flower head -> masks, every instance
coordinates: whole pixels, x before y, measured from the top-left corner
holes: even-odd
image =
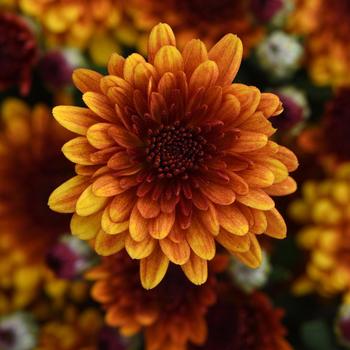
[[[304,276],[298,280],[294,287],[294,291],[299,294],[314,291],[318,292],[324,295],[333,295],[337,293],[349,291],[350,285],[349,252],[348,239],[350,232],[349,228],[350,218],[350,188],[349,184],[350,176],[350,165],[347,163],[338,169],[335,175],[320,182],[310,181],[304,184],[302,189],[303,197],[292,204],[290,211],[292,217],[304,224],[298,236],[298,242],[300,246],[310,253],[306,268],[306,272]]]
[[[293,350],[285,339],[286,334],[286,330],[281,322],[284,312],[282,309],[274,308],[267,296],[259,292],[255,292],[248,295],[238,291],[230,287],[225,287],[224,293],[220,293],[218,303],[211,308],[208,313],[207,318],[209,334],[205,345],[198,347],[191,347],[191,350],[241,349],[248,350]]]
[[[11,314],[0,317],[0,349],[7,350],[30,350],[34,349],[37,342],[37,336],[38,328],[31,314],[20,312],[15,313]]]
[[[348,20],[350,13],[350,2],[347,0],[340,0],[336,1],[330,0],[296,0],[295,11],[291,14],[290,23],[290,27],[293,32],[305,35],[306,39],[306,62],[311,76],[315,83],[322,85],[328,85],[330,84],[335,86],[350,85],[350,46],[348,38],[348,34],[350,30],[350,24]]]
[[[145,332],[146,348],[154,350],[168,350],[173,349],[186,350],[188,341],[195,344],[203,344],[205,340],[207,331],[205,320],[205,315],[209,306],[215,302],[215,281],[213,275],[203,286],[196,286],[188,281],[177,266],[172,267],[160,285],[150,291],[143,289],[139,282],[138,266],[136,262],[132,260],[123,252],[112,256],[103,258],[102,263],[87,274],[88,278],[95,280],[92,292],[93,297],[102,304],[106,312],[106,323],[110,326],[119,328],[123,335],[133,335],[141,330]]]
[[[31,81],[31,73],[33,66],[36,62],[38,52],[36,40],[32,31],[24,20],[16,14],[8,12],[0,12],[0,64],[1,68],[0,73],[0,91],[5,90],[15,85],[19,87],[21,94],[25,95],[29,92]]]
[[[48,107],[38,104],[32,109],[23,102],[16,99],[8,99],[1,105],[1,120],[3,127],[0,133],[0,155],[1,159],[0,180],[0,205],[1,209],[0,222],[1,235],[7,234],[16,246],[20,247],[35,259],[44,259],[46,251],[59,235],[67,231],[69,227],[67,219],[48,210],[46,204],[49,193],[60,183],[69,177],[72,172],[70,164],[62,156],[60,152],[61,144],[69,138],[69,133],[58,124],[50,114]]]
[[[258,45],[256,49],[256,54],[261,68],[271,75],[272,78],[277,79],[283,79],[289,77],[300,67],[300,63],[303,53],[303,48],[296,38],[281,31],[274,31]]]
[[[110,54],[118,50],[115,38],[115,33],[121,20],[121,0],[53,0],[49,1],[45,0],[28,0],[20,2],[20,7],[23,12],[39,21],[43,28],[46,40],[48,41],[49,46],[61,46],[76,47],[82,49],[88,49],[93,60],[98,64],[104,65]]]
[[[133,19],[135,27],[140,31],[149,30],[155,25],[161,21],[165,21],[173,28],[177,38],[178,45],[181,49],[191,37],[201,37],[205,44],[211,46],[215,44],[218,40],[228,32],[236,33],[242,40],[245,48],[245,54],[263,37],[264,33],[263,27],[255,21],[251,13],[249,1],[241,0],[222,0],[218,1],[214,0],[188,0],[184,1],[168,0],[132,0],[126,5],[127,11]]]
[[[215,258],[217,241],[248,266],[257,267],[261,261],[261,250],[256,236],[263,233],[278,238],[285,238],[286,226],[270,195],[285,195],[295,191],[296,185],[289,175],[297,166],[297,159],[291,151],[268,139],[275,131],[268,119],[283,111],[278,97],[269,93],[261,93],[257,88],[240,84],[231,84],[238,70],[242,56],[242,43],[235,35],[228,34],[208,51],[200,40],[190,40],[181,53],[176,47],[174,34],[167,24],[159,24],[150,34],[148,63],[141,55],[133,54],[126,59],[116,54],[111,57],[108,67],[109,75],[104,77],[98,73],[87,70],[77,70],[74,75],[75,84],[84,93],[83,98],[88,108],[61,106],[54,108],[54,116],[62,125],[80,135],[63,146],[63,152],[67,158],[76,163],[77,176],[64,183],[52,193],[48,203],[52,209],[64,213],[74,213],[71,223],[72,233],[82,239],[94,239],[94,249],[101,255],[111,255],[125,248],[131,258],[140,259],[141,280],[145,288],[152,288],[162,280],[170,262],[181,266],[188,278],[195,284],[203,284],[207,278],[207,261]]]

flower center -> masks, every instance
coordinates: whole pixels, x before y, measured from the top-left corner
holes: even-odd
[[[146,150],[147,154],[147,161],[153,165],[157,170],[158,174],[158,178],[172,178],[179,175],[186,180],[188,170],[197,170],[204,159],[204,149],[207,142],[201,135],[201,129],[198,127],[192,128],[181,125],[180,122],[175,122],[174,124],[166,126],[162,125],[157,130],[149,130],[147,141],[148,146]]]

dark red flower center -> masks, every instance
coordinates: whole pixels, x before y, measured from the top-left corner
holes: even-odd
[[[166,126],[162,125],[157,130],[149,130],[147,141],[148,146],[146,151],[147,155],[147,160],[156,169],[158,178],[172,178],[179,175],[186,180],[188,176],[187,172],[192,169],[196,170],[204,160],[205,152],[207,141],[201,134],[201,129],[198,127],[193,128],[184,126],[179,122],[175,122],[174,124]]]

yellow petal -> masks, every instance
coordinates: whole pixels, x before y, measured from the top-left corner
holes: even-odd
[[[287,228],[283,218],[279,212],[274,208],[270,210],[265,212],[267,223],[266,235],[276,238],[281,239],[285,238],[287,233]]]
[[[283,146],[279,146],[279,150],[278,151],[274,156],[274,158],[275,158],[282,162],[287,168],[290,173],[298,168],[298,160],[294,153],[285,147]]]
[[[297,184],[289,175],[286,179],[278,183],[265,188],[264,189],[264,190],[268,195],[273,196],[285,196],[294,192],[297,190]]]
[[[62,146],[62,151],[66,158],[75,163],[83,165],[91,165],[95,164],[90,160],[90,155],[96,151],[96,149],[88,143],[87,137],[79,136],[69,141]]]
[[[84,69],[80,68],[82,69],[76,69],[73,74],[73,81],[76,87],[83,93],[85,93],[89,91],[94,92],[100,92],[100,80],[103,76],[99,73],[88,69]]]
[[[226,187],[218,184],[212,183],[204,183],[200,186],[200,190],[208,199],[217,204],[223,205],[227,205],[232,204],[235,200],[236,197],[234,192]]]
[[[185,240],[182,240],[177,243],[173,242],[170,238],[166,238],[159,241],[160,245],[161,248],[163,252],[169,259],[169,260],[175,264],[181,265],[185,264],[188,260],[190,256],[190,248],[188,244]]]
[[[230,84],[234,79],[239,69],[242,60],[243,48],[241,40],[235,35],[231,34],[227,34],[218,42],[211,48],[208,55],[209,59],[214,61],[217,63],[219,70],[219,77],[217,83],[223,86]]]
[[[146,258],[141,260],[140,267],[140,274],[142,286],[146,289],[151,289],[157,286],[161,281],[164,277],[168,268],[169,260],[163,253],[160,249],[156,247],[151,255]]]
[[[184,62],[184,70],[187,76],[188,81],[190,79],[192,74],[197,67],[202,63],[208,60],[207,50],[203,42],[198,39],[193,39],[185,44],[182,54]]]
[[[102,149],[110,147],[116,144],[113,138],[110,137],[108,133],[108,129],[110,128],[111,124],[107,123],[96,123],[89,128],[86,136],[89,143],[94,147],[98,149]]]
[[[92,186],[93,193],[97,196],[102,197],[111,197],[119,194],[125,191],[120,185],[120,179],[112,175],[104,175],[95,180]]]
[[[160,23],[153,28],[150,34],[148,44],[148,61],[152,63],[156,55],[160,48],[167,45],[176,46],[176,41],[175,36],[171,28],[168,24],[162,23]]]
[[[129,235],[126,237],[125,244],[125,248],[129,255],[132,259],[143,259],[149,256],[154,250],[157,244],[156,245],[156,240],[149,236],[148,236],[144,239],[141,241],[134,241]]]
[[[174,224],[175,220],[175,213],[174,211],[170,213],[166,213],[160,212],[158,216],[150,220],[148,223],[149,234],[154,238],[157,239],[163,239],[168,236]]]
[[[99,197],[94,194],[92,190],[92,185],[89,185],[80,196],[76,204],[76,213],[81,216],[88,216],[93,214],[96,213],[104,208],[108,200],[107,198]]]
[[[217,241],[232,254],[234,253],[241,252],[245,252],[249,250],[250,244],[250,240],[248,235],[240,236],[235,235],[223,229],[222,229],[216,238]]]
[[[233,140],[232,142],[232,146],[230,147],[230,151],[240,153],[254,151],[259,149],[263,147],[267,144],[268,140],[267,136],[261,133],[258,133],[242,130],[241,129],[237,139]]]
[[[195,253],[191,252],[191,255],[188,261],[183,265],[181,267],[188,279],[193,283],[197,285],[199,285],[203,284],[207,281],[208,275],[208,268],[207,261],[197,256]]]
[[[115,111],[107,97],[100,93],[94,92],[89,92],[91,91],[84,93],[83,97],[83,100],[88,107],[97,115],[103,119],[114,123],[117,117]]]
[[[129,218],[130,214],[131,211],[134,205],[135,200],[134,195],[132,191],[126,191],[126,192],[116,195],[113,199],[109,206],[109,214],[111,218],[114,222],[120,222],[125,220]]]
[[[123,249],[125,245],[125,240],[127,233],[125,232],[118,235],[110,235],[103,232],[103,230],[100,230],[96,238],[94,248],[97,254],[104,256],[108,256],[117,253]]]
[[[206,260],[210,260],[214,258],[216,250],[215,243],[214,239],[210,232],[199,222],[197,218],[192,218],[192,222],[186,232],[186,238],[191,248],[194,252],[197,255],[201,258]]]
[[[165,72],[170,72],[175,73],[179,71],[183,71],[184,68],[182,55],[176,47],[167,45],[161,48],[157,53],[154,61],[154,65],[160,75],[167,73]]]
[[[217,211],[220,225],[226,230],[231,233],[235,235],[242,236],[248,233],[249,227],[248,222],[246,218],[236,205],[231,205],[229,206],[217,206]]]
[[[71,221],[70,225],[71,233],[76,236],[83,240],[89,240],[95,238],[101,228],[101,213],[97,213],[90,216],[80,216],[76,214],[73,215]]]
[[[262,210],[269,210],[273,208],[275,204],[273,200],[262,190],[254,189],[250,189],[248,194],[243,196],[237,195],[237,201],[249,207]]]
[[[122,232],[127,230],[129,226],[129,221],[120,222],[116,222],[118,223],[112,221],[109,215],[109,207],[106,207],[103,213],[101,222],[102,228],[105,232],[112,235],[121,233]]]
[[[53,115],[56,120],[64,127],[69,130],[75,133],[82,135],[86,135],[88,128],[99,121],[99,119],[93,112],[86,108],[77,107],[73,106],[58,106],[53,109]]]
[[[204,211],[199,211],[198,214],[199,217],[204,226],[205,227],[212,233],[210,234],[216,235],[219,233],[220,227],[217,211],[212,203],[209,202],[209,205],[208,210]]]
[[[123,71],[124,79],[131,84],[134,84],[134,73],[136,66],[140,63],[145,63],[146,61],[140,54],[134,53],[129,56],[126,59],[124,63],[124,69]]]
[[[234,253],[234,254],[240,261],[246,265],[251,268],[256,268],[260,266],[262,259],[262,254],[260,246],[254,234],[249,234],[250,242],[250,247],[249,251],[241,253]]]
[[[200,64],[194,71],[190,79],[189,86],[190,91],[195,91],[201,87],[208,88],[214,85],[215,85],[219,75],[219,71],[217,66],[215,62],[213,61],[208,60]]]
[[[89,178],[80,175],[72,178],[67,181],[54,190],[50,196],[48,203],[49,207],[53,210],[62,213],[74,213],[77,201],[81,194],[86,188],[89,182]]]
[[[108,62],[108,70],[109,74],[121,77],[123,76],[123,69],[125,60],[123,57],[116,53],[113,53],[110,58]]]
[[[148,220],[145,219],[140,213],[136,205],[135,205],[131,211],[129,227],[130,234],[134,241],[141,241],[145,239],[147,237],[148,233]]]
[[[238,175],[242,177],[250,186],[255,187],[264,188],[272,185],[275,179],[273,172],[269,170],[270,169],[265,166],[263,166],[258,164],[254,164],[253,166],[249,168],[238,173]]]

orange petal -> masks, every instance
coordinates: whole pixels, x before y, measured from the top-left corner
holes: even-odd
[[[175,220],[175,213],[174,211],[170,213],[166,213],[160,212],[158,216],[153,219],[150,220],[148,224],[149,233],[153,238],[158,239],[163,239],[168,236],[174,224]]]
[[[100,80],[103,76],[99,73],[88,69],[84,69],[82,68],[80,69],[76,69],[73,73],[73,81],[75,86],[83,93],[85,93],[89,91],[94,92],[100,92]]]
[[[130,214],[131,211],[134,206],[135,200],[133,191],[127,191],[122,193],[115,196],[109,206],[109,214],[111,218],[114,222],[121,222],[129,218]]]
[[[226,187],[227,186],[222,186],[218,184],[212,183],[204,183],[200,186],[200,190],[208,199],[217,204],[226,205],[232,204],[235,200],[235,193],[231,190]]]
[[[235,118],[239,115],[241,109],[239,100],[235,96],[231,94],[227,94],[221,106],[219,111],[217,113],[217,117],[224,122],[229,124],[233,122]]]
[[[184,61],[184,70],[187,76],[188,81],[192,74],[197,67],[202,63],[208,59],[207,50],[203,42],[198,39],[193,39],[185,44],[182,54]]]
[[[109,214],[109,207],[106,207],[103,213],[101,222],[102,228],[104,232],[112,235],[122,233],[120,232],[126,231],[129,227],[129,221],[119,222],[113,222],[110,217]]]
[[[170,72],[175,73],[179,71],[183,71],[184,67],[182,55],[176,47],[167,45],[160,48],[160,49],[155,56],[154,65],[160,75],[167,73],[165,72]]]
[[[136,66],[140,63],[145,63],[146,61],[140,54],[134,53],[129,56],[126,59],[124,63],[124,69],[123,73],[124,75],[124,79],[131,84],[134,84],[134,73]]]
[[[252,167],[242,171],[238,173],[251,187],[255,187],[262,188],[267,187],[272,185],[275,179],[273,173],[266,167],[258,164],[254,164]]]
[[[199,285],[203,284],[207,281],[208,275],[208,268],[207,261],[197,256],[195,253],[191,252],[191,254],[189,260],[183,265],[181,267],[188,279],[193,283],[197,285]]]
[[[97,115],[103,119],[104,119],[111,122],[115,122],[116,118],[116,114],[107,97],[102,94],[94,92],[87,92],[82,96],[83,100],[88,107]]]
[[[256,189],[250,189],[249,193],[245,196],[241,196],[237,195],[237,201],[249,207],[262,210],[269,210],[273,208],[275,204],[273,200],[262,190]]]
[[[280,161],[276,159],[271,158],[267,158],[263,160],[262,159],[261,164],[266,167],[273,173],[274,177],[274,183],[278,183],[284,181],[288,176],[288,170],[286,166]]]
[[[219,70],[219,77],[217,83],[223,86],[230,84],[234,79],[239,69],[242,60],[243,48],[241,40],[235,35],[231,34],[227,34],[218,42],[211,48],[208,55],[209,59],[214,61],[217,63]]]
[[[250,240],[248,235],[240,236],[235,235],[223,229],[222,229],[216,239],[222,246],[228,250],[231,254],[239,252],[245,252],[249,250],[250,244]]]
[[[95,213],[96,213],[104,208],[108,200],[107,198],[99,197],[95,195],[92,189],[92,185],[89,185],[80,196],[76,204],[76,213],[81,216],[89,216]]]
[[[257,209],[249,208],[253,216],[254,223],[253,224],[250,229],[252,233],[259,234],[261,234],[265,232],[267,227],[267,221],[266,217],[265,212]]]
[[[80,216],[76,214],[73,215],[70,224],[71,233],[76,236],[83,240],[88,240],[93,239],[97,235],[101,228],[101,213],[97,213],[89,216]]]
[[[62,146],[62,151],[66,158],[75,163],[83,165],[91,165],[95,164],[90,160],[90,155],[96,151],[94,147],[90,145],[86,137],[79,136],[69,141]]]
[[[157,246],[151,255],[146,258],[141,260],[140,267],[140,274],[142,286],[146,289],[151,289],[157,286],[161,281],[164,277],[168,268],[169,260]]]
[[[77,107],[73,106],[58,106],[53,109],[53,115],[56,120],[64,127],[69,130],[75,133],[82,135],[86,135],[88,128],[99,121],[99,118],[90,110],[86,108]]]
[[[78,175],[70,179],[61,185],[52,192],[49,198],[48,203],[49,207],[53,210],[62,213],[72,213],[75,211],[76,203],[81,194],[86,188],[89,182],[89,178],[87,177]]]
[[[137,207],[139,211],[143,217],[148,219],[150,218],[154,218],[158,216],[160,212],[160,206],[158,202],[153,200],[147,196],[146,196],[139,198],[137,202]]]
[[[206,260],[210,260],[214,258],[216,250],[215,243],[214,239],[210,232],[199,222],[197,218],[192,218],[192,222],[186,232],[186,238],[191,248],[195,253],[197,255],[201,258]]]
[[[190,91],[195,91],[201,87],[208,88],[214,85],[215,85],[219,75],[219,71],[217,66],[215,62],[213,61],[208,60],[200,64],[194,71],[190,79],[189,86]]]
[[[118,235],[110,235],[103,232],[101,229],[97,235],[94,245],[94,250],[95,248],[96,253],[102,256],[108,256],[117,253],[123,249],[125,245],[125,240],[127,233],[122,233]]]
[[[148,236],[144,239],[141,241],[134,241],[129,234],[126,238],[125,243],[125,248],[129,255],[132,259],[143,259],[151,255],[151,254],[154,250],[156,247],[156,240],[149,236]]]
[[[123,70],[125,59],[120,55],[116,53],[113,53],[110,58],[108,62],[108,70],[109,74],[121,77],[123,76]]]
[[[230,151],[240,153],[254,151],[259,149],[263,147],[267,144],[268,140],[267,136],[261,133],[257,133],[248,131],[241,130],[238,136],[238,138],[232,141],[232,146],[230,147]]]
[[[251,268],[256,268],[260,266],[262,259],[262,255],[261,248],[254,234],[249,234],[250,242],[250,247],[249,251],[241,253],[234,253],[234,254],[240,261],[246,265]]]
[[[102,149],[110,147],[114,145],[115,145],[115,143],[114,139],[110,137],[108,133],[108,129],[110,128],[111,124],[107,123],[96,123],[89,128],[87,132],[87,139],[90,144],[94,147],[98,149]]]
[[[205,227],[212,233],[210,234],[217,235],[219,232],[220,228],[217,211],[216,210],[214,205],[209,202],[208,205],[208,210],[204,211],[198,211],[197,214],[199,217],[204,226]]]
[[[290,194],[295,192],[297,188],[297,184],[296,183],[291,177],[287,177],[284,181],[278,183],[264,189],[265,192],[271,196],[282,196]]]
[[[159,241],[160,245],[161,248],[163,252],[169,259],[169,260],[175,264],[181,265],[185,264],[188,260],[190,256],[190,248],[188,244],[185,240],[182,240],[177,243],[173,242],[170,238],[166,238]]]
[[[265,212],[267,223],[266,235],[279,239],[282,239],[286,237],[287,232],[287,228],[284,220],[280,213],[274,208],[270,210]]]
[[[276,129],[272,127],[272,125],[270,121],[266,119],[262,112],[255,112],[246,120],[239,127],[245,130],[259,132],[263,133],[268,136],[269,136],[273,135],[276,131]]]
[[[98,178],[94,182],[92,186],[92,190],[95,195],[101,197],[112,197],[121,193],[125,191],[125,189],[120,186],[120,179],[112,175],[103,175]]]
[[[216,206],[220,225],[226,230],[231,233],[235,235],[242,236],[248,233],[249,227],[247,219],[237,207],[236,205],[232,205],[228,206]]]
[[[262,92],[260,101],[257,110],[262,111],[265,117],[268,118],[275,114],[275,113],[280,107],[280,100],[278,96],[274,94],[270,93],[263,93]]]
[[[287,168],[290,173],[298,168],[298,160],[294,153],[285,147],[283,146],[279,146],[279,150],[278,151],[274,156],[274,158],[275,158],[282,162]]]
[[[145,219],[140,213],[136,205],[133,208],[130,216],[129,229],[131,237],[136,241],[141,241],[143,240],[147,237],[148,233],[148,220]]]
[[[241,195],[245,195],[249,192],[249,188],[248,184],[243,178],[233,171],[226,171],[226,174],[229,176],[230,180],[229,184],[228,185],[235,193]]]
[[[134,86],[138,89],[140,89],[143,93],[147,93],[147,92],[149,81],[152,77],[156,82],[159,79],[158,74],[154,66],[149,63],[140,63],[135,67],[133,80],[134,82]]]
[[[134,148],[139,146],[143,146],[141,141],[136,135],[125,130],[123,128],[114,126],[109,129],[109,133],[111,137],[113,137],[116,142],[121,146],[127,148]]]
[[[148,61],[152,63],[156,55],[160,48],[167,45],[176,46],[176,41],[175,36],[171,28],[168,24],[164,23],[160,23],[154,27],[151,32],[149,37],[148,46]]]

